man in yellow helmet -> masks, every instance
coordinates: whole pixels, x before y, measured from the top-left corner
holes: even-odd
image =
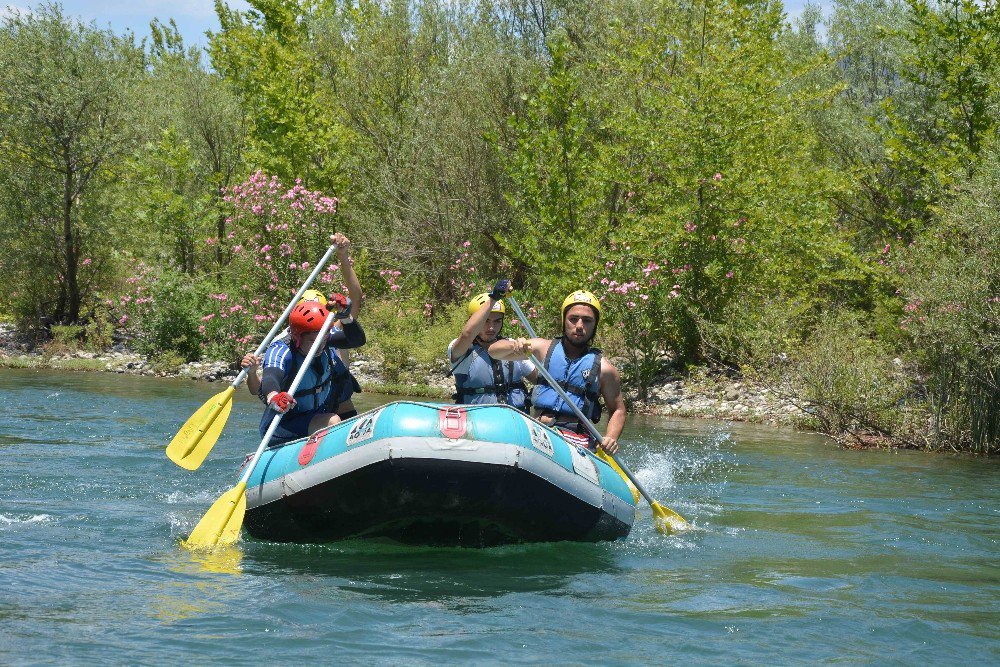
[[[584,290],[577,290],[566,297],[562,305],[562,335],[552,340],[537,338],[529,339],[501,340],[489,346],[489,355],[495,359],[506,360],[526,359],[532,353],[544,363],[545,367],[585,415],[596,424],[601,418],[601,399],[609,412],[609,419],[605,436],[600,444],[587,440],[589,448],[595,449],[598,444],[611,455],[618,451],[618,441],[626,420],[625,404],[621,394],[621,384],[619,370],[605,358],[600,349],[591,346],[601,315],[601,304],[594,294]],[[543,379],[539,379],[532,396],[535,415],[540,421],[565,431],[585,435],[588,431],[579,421],[574,412]]]
[[[500,403],[509,405],[523,411],[528,409],[528,396],[524,380],[535,381],[538,372],[530,361],[523,360],[502,362],[491,358],[487,352],[487,347],[500,338],[506,310],[502,300],[510,290],[510,281],[505,279],[497,282],[492,292],[477,295],[468,304],[469,317],[459,337],[452,341],[448,348],[448,353],[456,383],[455,401],[460,404],[485,404]]]

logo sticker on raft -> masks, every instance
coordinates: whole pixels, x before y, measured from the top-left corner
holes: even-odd
[[[526,417],[522,417],[528,429],[532,446],[550,457],[554,457],[554,449],[546,429],[536,422]]]
[[[382,410],[382,408],[372,413],[359,416],[356,422],[352,427],[346,440],[346,446],[350,447],[370,439],[373,437],[376,424]]]
[[[572,457],[574,472],[589,480],[595,484],[599,484],[599,475],[596,465],[590,456],[588,456],[585,448],[579,446],[574,449]]]

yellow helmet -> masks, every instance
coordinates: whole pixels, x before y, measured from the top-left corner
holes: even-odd
[[[595,311],[598,322],[602,314],[601,305],[597,297],[591,292],[584,290],[578,290],[573,292],[565,298],[562,304],[562,316],[565,320],[566,312],[573,305],[581,304],[591,306]]]
[[[472,298],[468,304],[468,314],[470,317],[478,311],[484,303],[488,302],[490,297],[488,293],[483,293]],[[503,301],[497,301],[492,307],[490,312],[498,312],[502,314],[506,314],[506,310]]]
[[[326,307],[328,299],[320,290],[310,289],[304,292],[302,297],[298,303],[309,302],[317,302],[322,306]]]

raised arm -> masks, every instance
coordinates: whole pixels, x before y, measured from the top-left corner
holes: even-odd
[[[496,303],[496,299],[490,298],[473,314],[469,317],[460,334],[451,348],[451,362],[458,361],[469,350],[477,336],[482,332],[489,314]]]
[[[337,252],[338,260],[340,263],[341,270],[351,301],[351,317],[356,318],[360,309],[360,305],[363,297],[362,289],[349,255],[349,251],[351,243],[347,237],[343,234],[338,232],[334,234],[333,241],[338,244]]]
[[[330,332],[329,339],[330,346],[340,349],[348,349],[359,348],[366,344],[366,335],[362,327],[356,320],[350,319],[341,320],[343,329],[337,329]]]

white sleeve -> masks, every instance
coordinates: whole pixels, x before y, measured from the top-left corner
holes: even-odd
[[[447,357],[449,365],[453,373],[466,373],[471,366],[473,361],[472,347],[458,360],[452,361],[452,350],[454,345],[458,340],[457,338],[448,345],[448,355]]]

